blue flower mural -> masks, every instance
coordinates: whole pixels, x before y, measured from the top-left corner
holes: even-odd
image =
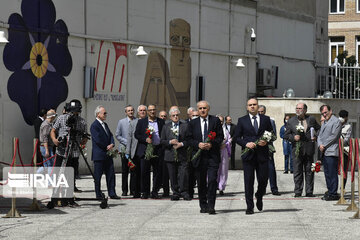
[[[18,104],[21,110],[24,119],[27,124],[32,125],[40,109],[57,108],[60,103],[66,100],[68,93],[68,87],[64,77],[70,74],[72,67],[72,59],[67,46],[68,35],[69,35],[67,27],[63,20],[56,20],[56,13],[54,3],[50,0],[22,0],[21,9],[22,16],[17,13],[11,14],[9,18],[9,41],[4,48],[3,59],[5,66],[8,70],[13,72],[8,81],[7,88],[10,99]]]

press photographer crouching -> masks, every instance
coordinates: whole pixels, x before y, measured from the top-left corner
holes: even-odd
[[[77,168],[79,157],[81,153],[79,148],[77,144],[86,144],[88,138],[86,121],[80,116],[82,106],[80,100],[75,99],[66,104],[66,113],[59,116],[54,124],[50,134],[53,142],[57,147],[56,154],[57,154],[55,166],[60,168],[65,160],[66,162],[65,166]],[[74,199],[62,199],[62,205],[66,205],[77,206]],[[78,190],[76,187],[75,178],[74,179],[74,191]],[[67,146],[71,146],[71,148],[67,150]],[[58,134],[58,138],[56,138],[56,131]]]

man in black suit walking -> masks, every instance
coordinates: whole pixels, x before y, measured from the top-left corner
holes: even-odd
[[[206,101],[199,101],[197,105],[200,117],[190,121],[188,125],[187,138],[188,142],[193,148],[194,152],[196,152],[200,149],[202,150],[200,156],[196,159],[192,161],[192,163],[195,169],[195,173],[198,185],[199,200],[200,208],[201,208],[200,213],[204,213],[215,214],[215,204],[217,185],[217,176],[220,160],[220,146],[223,140],[223,130],[219,118],[208,114],[210,110],[210,104]],[[216,134],[215,138],[209,142],[206,142],[207,137],[212,131]]]
[[[263,207],[262,198],[266,191],[269,170],[268,166],[269,158],[269,149],[266,141],[260,140],[257,145],[255,142],[262,137],[265,131],[271,132],[272,128],[270,120],[268,116],[258,114],[258,102],[256,98],[253,97],[248,100],[247,105],[248,114],[238,119],[238,123],[236,129],[236,141],[243,149],[247,148],[251,149],[242,155],[244,172],[245,192],[247,208],[246,214],[254,214],[254,204],[253,200],[255,171],[257,176],[258,186],[257,192],[255,194],[257,201],[256,205],[259,211],[262,211]]]
[[[153,171],[153,186],[151,194],[151,198],[160,198],[158,192],[161,186],[161,170],[162,166],[160,160],[163,156],[163,152],[160,143],[160,136],[162,129],[164,125],[164,121],[156,116],[156,106],[152,104],[148,106],[148,117],[143,118],[138,120],[136,127],[135,133],[135,137],[138,141],[138,144],[136,152],[136,156],[140,158],[141,172],[141,193],[142,191],[141,199],[147,199],[150,194],[150,168],[152,165]],[[153,156],[157,156],[150,159],[149,160],[145,159],[145,152],[148,144],[153,144],[154,148]],[[149,126],[153,127],[155,131],[150,139],[146,133],[146,131]]]

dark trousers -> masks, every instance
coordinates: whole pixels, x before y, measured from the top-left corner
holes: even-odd
[[[128,177],[130,174],[130,194],[133,194],[135,191],[135,184],[134,173],[130,171],[129,167],[128,166],[128,159],[127,159],[124,157],[121,158],[122,166],[122,192],[126,194],[127,194],[129,190]]]
[[[94,174],[95,180],[94,178],[95,186],[95,191],[97,199],[102,197],[101,186],[101,178],[103,173],[105,173],[108,193],[109,196],[114,196],[116,195],[115,188],[115,173],[114,169],[113,160],[111,159],[105,159],[107,160],[96,161],[92,162],[94,163]]]
[[[284,157],[285,169],[284,169],[287,173],[289,170],[289,164],[290,166],[290,171],[293,172],[293,160],[291,156],[292,155],[284,155]]]
[[[193,167],[192,162],[189,162],[188,165],[188,192],[190,197],[193,198],[194,192],[194,190],[196,183],[195,168]]]
[[[159,158],[159,162],[161,170],[160,172],[161,186],[163,188],[163,192],[165,195],[169,195],[170,189],[170,187],[169,180],[170,182],[169,173],[166,162],[163,159],[163,155]]]
[[[246,199],[247,209],[253,209],[254,207],[253,197],[254,195],[254,188],[255,172],[257,173],[256,174],[258,185],[257,191],[255,195],[256,197],[261,199],[265,193],[268,179],[269,169],[269,165],[268,161],[262,162],[258,162],[256,158],[252,158],[254,159],[247,161],[243,161],[244,176],[245,188],[245,195]]]
[[[173,193],[173,195],[181,196],[186,197],[184,196],[188,196],[188,164],[185,160],[180,162],[166,162],[167,167],[168,169],[171,186],[171,189]]]
[[[199,167],[195,168],[195,174],[198,185],[199,203],[201,209],[206,208],[214,209],[215,205],[217,185],[217,176],[219,165],[219,163],[208,159],[204,153],[205,157],[201,156]]]
[[[231,170],[235,170],[235,154],[236,144],[234,141],[231,146],[231,151],[230,164]]]
[[[151,160],[146,160],[144,156],[140,161],[141,169],[141,193],[150,195],[150,178],[151,166],[153,170],[153,181],[152,192],[157,194],[161,185],[161,176],[160,172],[161,170],[161,166],[159,163],[159,157],[150,159]]]
[[[277,178],[276,173],[274,160],[273,156],[271,156],[269,162],[269,181],[272,194],[278,192],[277,182]]]
[[[295,194],[302,194],[304,183],[304,176],[305,178],[305,190],[306,194],[311,194],[313,193],[314,183],[314,174],[311,170],[311,166],[313,162],[313,156],[303,155],[299,155],[297,159],[295,156],[295,151],[293,151],[293,156],[292,154],[293,161],[293,165],[294,169],[293,176],[295,185],[295,189],[294,190]]]
[[[138,197],[140,195],[141,189],[141,162],[139,158],[135,156],[132,160],[135,165],[135,169],[132,171],[130,171],[131,176],[130,184],[131,188],[130,186],[131,190],[133,185],[134,188],[133,191],[134,196]]]
[[[325,178],[329,196],[335,196],[337,195],[338,181],[338,157],[332,156],[324,156],[323,158],[323,162]]]

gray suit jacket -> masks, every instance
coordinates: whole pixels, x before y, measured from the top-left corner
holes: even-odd
[[[320,129],[320,125],[319,125],[314,117],[307,115],[305,115],[305,119],[307,123],[307,128],[305,134],[301,135],[301,139],[300,140],[302,143],[300,151],[300,155],[305,155],[312,156],[315,152],[315,144],[311,139],[311,128],[314,128],[315,132],[315,136],[319,129]],[[297,116],[295,116],[290,119],[289,120],[286,126],[286,130],[284,136],[284,138],[292,143],[292,148],[293,156],[295,156],[294,151],[295,153],[296,145],[296,141],[294,140],[294,136],[298,134],[296,128],[296,127],[299,123]]]
[[[129,119],[130,118],[126,117],[120,120],[119,120],[116,131],[115,135],[117,140],[118,140],[120,144],[119,145],[119,151],[121,150],[121,146],[127,147],[127,141],[129,125]]]
[[[325,151],[324,155],[327,156],[338,156],[339,154],[339,140],[341,133],[342,127],[341,123],[339,119],[333,115],[332,115],[330,119],[322,125],[319,133],[318,140],[317,139],[318,146],[323,145],[325,146]]]
[[[164,157],[164,161],[171,162],[175,161],[174,157],[174,153],[173,148],[169,141],[176,138],[176,137],[171,130],[172,126],[172,122],[168,122],[170,123],[165,124],[162,130],[161,135],[161,143],[164,147],[165,151]],[[185,140],[187,129],[187,123],[185,123],[181,121],[179,121],[179,134],[178,141],[183,143],[185,145],[182,147],[177,149],[178,159],[180,161],[187,161],[187,150],[188,144],[186,140]]]
[[[132,160],[134,157],[136,152],[138,141],[135,137],[135,133],[136,127],[138,120],[138,118],[137,118],[132,121],[131,121],[129,125],[127,138],[126,149],[126,154],[128,154]]]

